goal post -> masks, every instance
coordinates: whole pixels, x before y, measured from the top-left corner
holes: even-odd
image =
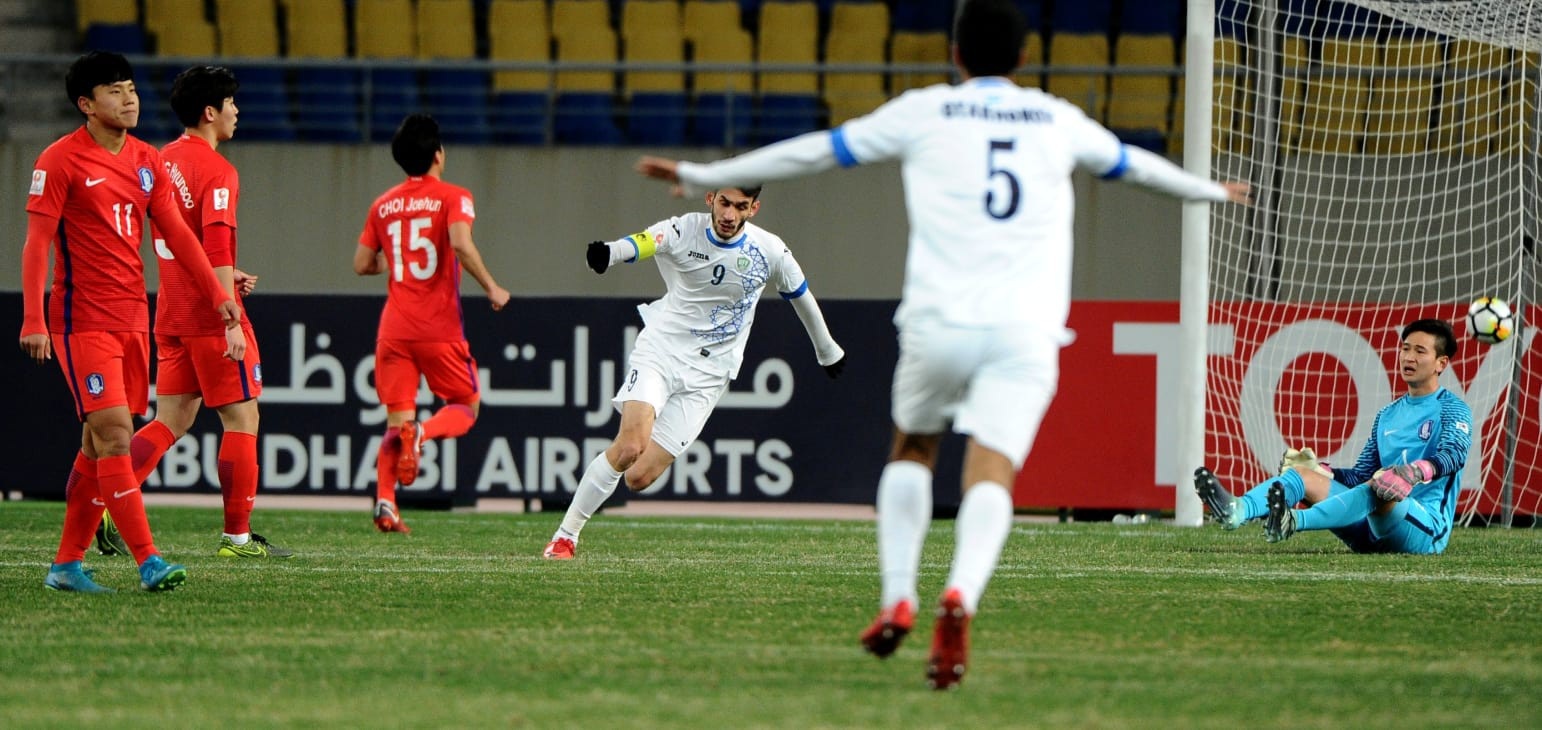
[[[1541,201],[1537,192],[1539,52],[1542,48],[1542,3],[1525,0],[1420,1],[1191,0],[1187,66],[1185,166],[1213,178],[1252,182],[1255,206],[1211,206],[1201,221],[1186,215],[1181,315],[1195,388],[1187,405],[1201,416],[1176,416],[1190,446],[1181,451],[1185,464],[1199,454],[1234,493],[1271,476],[1285,447],[1309,447],[1336,465],[1353,463],[1370,432],[1373,416],[1405,388],[1394,367],[1400,329],[1415,318],[1438,317],[1454,323],[1460,348],[1440,383],[1463,397],[1473,410],[1472,443],[1458,498],[1459,516],[1466,521],[1530,524],[1542,510],[1542,366],[1527,317],[1539,293],[1532,245]],[[1519,333],[1493,347],[1469,338],[1464,318],[1469,301],[1498,295],[1516,310]],[[1185,521],[1188,478],[1179,474],[1178,523]]]

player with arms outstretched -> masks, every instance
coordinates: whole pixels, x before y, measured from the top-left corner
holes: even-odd
[[[638,307],[645,325],[629,358],[627,377],[612,401],[621,414],[620,431],[608,449],[587,466],[563,520],[542,554],[549,559],[573,559],[581,530],[624,478],[632,491],[643,491],[693,443],[732,379],[738,374],[759,298],[767,285],[774,285],[784,299],[790,301],[814,345],[817,360],[831,378],[838,377],[845,365],[845,353],[832,337],[800,267],[781,238],[749,222],[759,209],[761,189],[724,187],[705,194],[709,212],[689,213],[661,221],[638,233],[611,242],[590,242],[586,255],[589,268],[602,275],[613,264],[654,259],[668,288],[663,298]]]
[[[480,402],[478,370],[464,335],[460,297],[461,267],[486,290],[493,311],[501,310],[511,298],[485,267],[471,234],[475,213],[471,192],[442,180],[445,160],[438,124],[430,115],[414,114],[405,118],[392,138],[392,156],[409,178],[378,197],[372,204],[352,262],[357,275],[387,274],[388,294],[379,323],[375,368],[376,393],[387,410],[387,429],[377,457],[377,490],[373,518],[381,532],[410,532],[396,506],[396,484],[411,485],[417,477],[423,440],[458,437],[468,432],[478,415]],[[419,379],[425,376],[432,392],[447,404],[422,423],[414,419]]]
[[[240,327],[240,307],[220,285],[197,238],[182,220],[159,151],[127,133],[138,124],[139,105],[130,63],[118,53],[90,52],[74,61],[64,81],[71,104],[85,117],[85,125],[46,148],[37,161],[29,191],[27,236],[22,257],[24,315],[20,339],[21,350],[40,363],[56,356],[83,424],[81,448],[67,482],[65,520],[58,552],[44,582],[48,589],[107,593],[80,566],[105,509],[111,516],[139,567],[141,589],[171,590],[186,581],[186,568],[165,562],[155,547],[130,455],[133,417],[148,408],[149,321],[140,249],[146,212],[164,225],[165,244],[200,294],[202,305],[228,329]],[[45,315],[43,289],[51,246],[55,261],[52,291]],[[244,355],[245,339],[234,338],[223,355],[238,362]]]
[[[1266,539],[1276,543],[1304,530],[1329,530],[1355,552],[1437,554],[1445,550],[1454,520],[1461,474],[1471,443],[1471,409],[1459,396],[1439,385],[1439,377],[1456,353],[1457,341],[1450,323],[1435,318],[1411,322],[1402,332],[1397,366],[1408,392],[1382,409],[1375,418],[1371,434],[1353,468],[1327,468],[1319,464],[1311,448],[1286,450],[1278,476],[1257,484],[1241,497],[1233,497],[1206,467],[1195,471],[1195,488],[1214,520],[1231,531],[1254,519],[1263,519]],[[1304,500],[1310,509],[1293,508]]]
[[[952,568],[940,598],[927,672],[932,687],[944,689],[960,682],[967,660],[969,625],[1009,532],[1014,507],[1010,490],[1058,383],[1058,349],[1069,341],[1065,326],[1070,303],[1074,169],[1132,182],[1188,200],[1246,201],[1247,184],[1218,184],[1189,174],[1159,156],[1125,145],[1073,105],[1033,88],[1019,88],[1007,77],[1021,62],[1026,23],[1010,0],[966,0],[956,22],[953,58],[964,82],[911,91],[836,129],[805,134],[729,160],[703,165],[645,156],[637,167],[645,175],[694,188],[767,182],[892,159],[900,160],[909,217],[910,239],[901,305],[895,315],[901,350],[892,385],[893,444],[878,486],[878,547],[882,589],[879,615],[859,639],[877,657],[890,656],[913,626],[920,550],[930,522],[932,474],[947,425],[968,437]]]

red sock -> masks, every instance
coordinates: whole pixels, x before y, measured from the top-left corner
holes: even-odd
[[[96,462],[90,459],[82,451],[78,453],[65,487],[66,503],[65,519],[59,548],[54,563],[64,563],[82,560],[93,539],[105,508],[99,496],[96,474]]]
[[[382,441],[377,459],[377,487],[376,500],[395,503],[395,474],[397,461],[401,451],[400,428],[389,426]]]
[[[448,404],[442,408],[430,418],[422,423],[423,436],[424,440],[428,440],[440,438],[456,438],[467,433],[476,420],[475,414],[469,406],[461,404]]]
[[[130,447],[134,475],[137,483],[142,483],[155,468],[160,460],[176,441],[176,437],[166,425],[157,420],[153,420],[133,434]]]
[[[134,477],[131,456],[125,455],[103,457],[97,461],[97,476],[99,493],[136,562],[141,564],[149,557],[157,554],[144,506],[139,484]]]
[[[255,434],[236,432],[226,432],[222,438],[218,458],[218,469],[224,504],[224,530],[226,534],[238,535],[250,532],[250,519],[258,484],[257,439]]]

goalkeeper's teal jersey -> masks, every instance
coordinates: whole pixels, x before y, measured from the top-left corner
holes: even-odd
[[[1430,481],[1415,486],[1408,497],[1421,503],[1436,520],[1436,524],[1415,526],[1430,533],[1435,542],[1436,552],[1444,549],[1455,514],[1461,471],[1465,464],[1471,442],[1471,410],[1462,399],[1444,387],[1423,396],[1404,395],[1382,409],[1375,419],[1372,433],[1354,467],[1347,469],[1333,469],[1335,480],[1347,486],[1355,486],[1365,482],[1379,469],[1426,459],[1435,465],[1435,477]]]

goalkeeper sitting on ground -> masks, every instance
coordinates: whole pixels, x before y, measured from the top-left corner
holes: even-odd
[[[1329,529],[1356,552],[1439,554],[1446,548],[1455,513],[1460,477],[1471,442],[1471,410],[1459,396],[1439,385],[1439,376],[1449,365],[1457,345],[1451,324],[1435,318],[1415,321],[1403,329],[1397,367],[1409,391],[1376,414],[1372,433],[1353,468],[1330,470],[1319,464],[1311,448],[1286,450],[1278,476],[1257,485],[1239,498],[1232,496],[1206,467],[1195,471],[1195,488],[1214,520],[1230,530],[1262,516],[1267,541],[1279,542],[1302,530]],[[1302,500],[1311,505],[1310,509],[1293,509]]]

